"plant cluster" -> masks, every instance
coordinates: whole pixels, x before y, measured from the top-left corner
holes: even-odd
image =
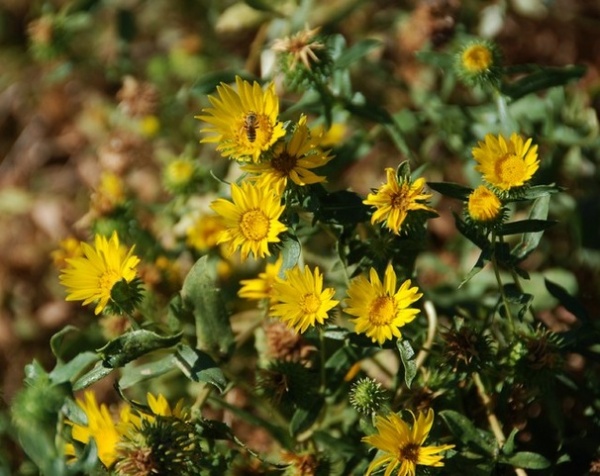
[[[413,94],[410,108],[394,110],[362,95],[354,71],[383,45],[367,38],[348,45],[342,35],[297,24],[300,13],[286,13],[259,2],[247,2],[291,32],[273,36],[269,51],[274,68],[260,78],[240,68],[199,78],[192,87],[198,109],[172,117],[157,108],[157,87],[127,75],[121,85],[116,123],[125,132],[124,144],[141,153],[143,139],[157,140],[163,133],[180,153],[163,150],[159,165],[162,194],[147,201],[127,187],[134,165],[104,161],[83,222],[86,237],[66,236],[52,256],[66,301],[81,301],[84,326],[65,325],[49,342],[57,364],[50,370],[35,361],[26,367],[25,385],[12,406],[12,423],[25,452],[43,474],[186,475],[259,474],[309,475],[558,474],[576,458],[573,428],[562,397],[585,395],[585,409],[571,413],[585,423],[591,445],[598,434],[600,391],[568,370],[570,355],[597,358],[598,327],[575,298],[568,278],[544,276],[531,262],[545,245],[544,234],[558,224],[552,216],[554,200],[570,193],[548,179],[555,129],[568,130],[572,143],[599,153],[598,126],[575,119],[564,125],[535,110],[570,108],[568,83],[584,75],[583,67],[546,68],[536,65],[506,66],[498,44],[461,33],[439,49],[425,48],[416,56],[440,83]],[[69,36],[87,16],[66,11],[42,15],[29,26],[32,53],[42,62],[68,53]],[[454,249],[458,263],[446,265],[431,230],[439,220],[453,225],[453,238],[444,245]],[[426,142],[434,136],[464,173],[451,174],[429,157]],[[378,146],[386,158],[368,162],[367,190],[358,191],[346,182],[366,155],[379,157]],[[199,131],[190,143],[170,131],[165,121],[186,122],[194,117]],[[572,320],[566,329],[541,318],[559,303]],[[585,470],[592,471],[596,448],[586,449]],[[114,406],[99,401],[111,384]]]

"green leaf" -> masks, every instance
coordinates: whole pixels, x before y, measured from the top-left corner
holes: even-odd
[[[335,63],[335,68],[340,69],[347,69],[350,65],[369,53],[371,51],[383,45],[381,41],[373,39],[365,39],[359,41],[352,46],[344,50]]]
[[[119,38],[123,40],[128,43],[132,41],[135,37],[136,33],[136,18],[133,12],[130,10],[120,8],[117,11],[117,29],[119,36]]]
[[[482,451],[489,456],[494,457],[496,449],[495,441],[491,434],[475,427],[471,421],[464,415],[453,410],[442,410],[439,414],[445,422],[457,441],[466,444],[471,444]]]
[[[525,259],[528,255],[536,249],[543,235],[543,231],[539,231],[533,232],[524,233],[520,241],[513,249],[512,254],[519,261]],[[547,218],[550,199],[549,193],[535,200],[529,215],[529,220],[540,220],[544,221]]]
[[[565,308],[579,319],[583,323],[589,323],[590,319],[587,311],[580,301],[570,295],[564,287],[546,278],[544,280],[545,286],[549,293],[559,301]]]
[[[296,236],[290,236],[284,240],[283,247],[280,252],[282,259],[282,265],[279,274],[280,279],[285,277],[285,271],[292,268],[298,264],[302,250],[301,245],[298,240]]]
[[[540,454],[531,452],[524,451],[522,452],[518,452],[509,457],[502,456],[498,457],[500,462],[512,465],[513,467],[525,469],[544,469],[550,467],[550,462]]]
[[[464,285],[473,277],[484,269],[486,265],[490,262],[491,258],[491,247],[486,247],[488,248],[483,249],[480,254],[476,262],[473,267],[470,271],[461,282],[458,287],[460,288]]]
[[[72,325],[67,325],[59,331],[52,336],[50,340],[50,347],[53,354],[59,361],[64,355],[62,351],[64,350],[65,342],[67,336],[76,332],[80,332],[78,328]]]
[[[312,187],[311,192],[304,204],[307,210],[314,213],[315,220],[331,224],[352,225],[368,220],[370,208],[363,203],[363,198],[354,192],[343,190],[332,192],[327,192],[323,187]]]
[[[58,363],[56,367],[51,372],[49,375],[51,380],[54,384],[58,384],[66,382],[72,382],[94,363],[98,361],[99,357],[97,353],[88,351],[76,355],[72,360],[67,363]]]
[[[388,111],[377,104],[365,102],[359,102],[347,100],[343,104],[347,111],[359,117],[381,124],[390,124],[394,121]]]
[[[513,428],[511,432],[507,438],[506,441],[501,449],[503,455],[507,456],[512,455],[515,449],[515,441],[514,441],[516,436],[519,431],[519,429],[515,428]]]
[[[162,336],[147,330],[140,329],[128,332],[111,341],[101,348],[98,351],[103,361],[104,366],[111,368],[121,367],[130,362],[146,354],[159,349],[173,346],[181,340],[182,332],[169,336]]]
[[[313,403],[305,408],[301,407],[296,410],[290,422],[290,435],[296,435],[308,429],[317,419],[323,406],[324,401],[321,399],[316,399]]]
[[[533,301],[534,296],[531,294],[521,292],[517,286],[512,283],[510,283],[503,286],[503,290],[508,302],[519,306],[518,318],[522,319],[524,315],[529,309]]]
[[[421,62],[427,64],[447,70],[449,70],[452,68],[454,60],[452,55],[445,53],[434,51],[419,51],[415,53],[415,57]]]
[[[208,354],[185,345],[179,346],[175,355],[175,363],[190,380],[197,382],[205,382],[213,385],[223,392],[227,382],[221,370],[212,358]]]
[[[216,285],[216,280],[214,266],[208,266],[208,256],[204,256],[197,261],[188,274],[183,284],[181,294],[185,304],[191,308],[195,319],[197,343],[195,347],[210,354],[215,358],[227,357],[233,348],[234,338],[229,319],[229,315],[221,291]]]
[[[511,199],[507,199],[506,202],[524,201],[528,201],[533,200],[551,195],[560,192],[564,189],[554,184],[549,185],[540,185],[526,188],[519,196]]]
[[[404,136],[403,132],[394,118],[394,122],[389,124],[385,122],[385,128],[388,133],[394,142],[396,146],[402,154],[408,157],[412,156],[412,152]]]
[[[266,12],[273,13],[279,16],[282,14],[275,9],[271,3],[264,0],[245,0],[244,3],[256,10]]]
[[[527,219],[526,220],[522,220],[504,224],[498,234],[504,236],[523,233],[540,232],[545,230],[556,224],[557,222],[553,220]]]
[[[476,227],[463,221],[457,214],[453,212],[456,227],[459,232],[482,250],[486,250],[491,249],[491,245],[487,237],[482,234]]]
[[[427,186],[432,189],[443,195],[458,199],[462,201],[468,201],[468,197],[473,191],[473,189],[456,183],[448,182],[427,182]]]
[[[105,377],[112,372],[113,369],[103,366],[102,361],[98,361],[94,367],[76,381],[74,382],[73,387],[73,391],[78,391],[84,389]]]
[[[175,365],[175,357],[171,354],[152,362],[140,365],[127,364],[121,371],[121,377],[119,381],[119,387],[125,389],[135,385],[146,380],[151,379],[164,374],[174,369]]]
[[[552,87],[566,85],[569,81],[579,79],[583,77],[586,71],[586,66],[576,65],[561,68],[543,67],[537,67],[536,71],[509,84],[503,84],[501,90],[503,94],[510,97],[515,100],[531,93],[544,90]]]
[[[410,388],[412,381],[416,375],[417,370],[416,366],[415,357],[415,353],[409,341],[405,339],[401,340],[397,340],[396,344],[399,352],[402,363],[404,367],[404,378],[407,388]]]

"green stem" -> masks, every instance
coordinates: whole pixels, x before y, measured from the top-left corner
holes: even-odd
[[[494,250],[491,258],[495,276],[497,281],[506,313],[508,318],[509,328],[511,335],[514,334],[515,328],[513,317],[510,308],[503,286],[499,270],[499,266],[497,260],[495,250]],[[492,236],[492,244],[495,248],[496,242],[496,235],[493,231]]]
[[[326,378],[325,365],[326,361],[325,344],[325,340],[324,331],[322,327],[319,328],[320,366],[320,384],[319,393],[323,395],[325,394],[326,384]]]

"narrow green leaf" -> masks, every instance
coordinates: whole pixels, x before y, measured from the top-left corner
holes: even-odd
[[[463,279],[459,285],[459,288],[466,284],[469,280],[484,269],[486,265],[490,262],[491,258],[491,248],[487,248],[482,250],[476,262],[473,267],[470,271]]]
[[[370,103],[359,103],[348,100],[344,102],[344,106],[347,111],[359,117],[381,124],[389,124],[393,122],[393,119],[387,110],[376,104]]]
[[[301,407],[295,411],[290,422],[290,435],[296,435],[308,429],[317,419],[323,406],[324,401],[321,399],[317,399],[310,405],[305,408]]]
[[[125,389],[135,385],[146,380],[151,379],[164,374],[174,369],[175,367],[175,357],[171,354],[170,354],[156,361],[140,365],[127,364],[121,371],[121,377],[119,381],[119,387]]]
[[[442,410],[439,414],[445,422],[450,430],[457,440],[464,444],[471,444],[493,458],[496,450],[495,441],[491,434],[475,427],[471,421],[464,415],[453,410]]]
[[[197,348],[210,354],[215,358],[224,358],[232,351],[234,343],[234,338],[229,319],[229,315],[221,291],[216,285],[216,281],[214,265],[210,266],[208,262],[208,256],[204,256],[197,261],[188,274],[184,281],[181,292],[185,305],[192,309],[195,319],[196,326]]]
[[[88,351],[77,355],[70,361],[66,363],[58,363],[56,367],[49,374],[51,380],[54,384],[58,384],[66,382],[72,382],[94,363],[98,361],[99,357],[97,353]]]
[[[504,236],[523,233],[540,232],[545,230],[556,224],[557,222],[553,220],[527,219],[525,220],[511,222],[504,224],[498,234]]]
[[[473,192],[472,188],[455,183],[449,182],[427,182],[428,187],[443,195],[458,199],[462,201],[467,201],[469,196]]]
[[[564,189],[554,184],[548,185],[540,185],[526,188],[519,196],[512,199],[508,199],[507,202],[524,201],[529,201],[548,196],[560,192]]]
[[[163,348],[170,347],[176,344],[181,340],[182,332],[169,336],[162,336],[147,330],[140,329],[126,333],[111,341],[98,350],[105,366],[111,368],[121,367],[130,362],[150,352]]]
[[[175,363],[190,380],[197,382],[204,382],[212,384],[222,392],[225,388],[227,382],[221,370],[212,358],[208,354],[185,345],[179,346],[175,355]]]
[[[538,231],[536,232],[532,232],[524,233],[519,243],[515,247],[512,252],[513,256],[519,261],[523,260],[532,252],[536,249],[543,235],[543,231]],[[535,200],[529,215],[529,220],[547,220],[550,198],[549,194],[546,194]]]
[[[501,449],[503,455],[508,456],[512,455],[515,449],[515,438],[519,430],[517,428],[513,428],[511,432],[507,438],[506,441]]]
[[[548,279],[544,279],[545,286],[549,293],[559,301],[565,308],[579,319],[583,323],[589,323],[589,316],[587,311],[580,301],[569,294],[565,288],[554,282]]]
[[[403,155],[409,157],[413,155],[408,144],[404,136],[403,132],[397,123],[394,118],[394,122],[389,124],[385,123],[385,128],[388,133],[394,142],[396,146]]]
[[[402,363],[404,367],[404,379],[407,387],[410,388],[412,381],[416,375],[417,370],[416,366],[415,357],[415,353],[409,341],[405,339],[396,341]]]
[[[340,69],[347,69],[350,65],[366,55],[371,51],[382,46],[382,42],[375,39],[365,39],[359,41],[352,46],[344,50],[335,63],[335,68]]]
[[[106,367],[102,365],[102,361],[98,361],[94,367],[76,381],[74,382],[73,387],[73,391],[78,391],[84,389],[105,377],[111,373],[113,369]]]
[[[576,65],[561,68],[543,67],[538,67],[536,71],[509,84],[503,84],[501,90],[503,94],[510,97],[514,100],[518,99],[531,93],[541,91],[552,87],[564,85],[573,80],[580,79],[586,73],[586,66]]]
[[[522,452],[518,452],[509,457],[500,456],[499,459],[500,462],[509,464],[516,468],[529,469],[544,469],[550,467],[550,462],[543,456],[537,453],[524,451]]]

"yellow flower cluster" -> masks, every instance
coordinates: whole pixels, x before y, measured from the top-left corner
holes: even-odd
[[[508,139],[502,135],[496,136],[489,134],[473,148],[472,153],[477,164],[474,169],[481,173],[485,184],[477,187],[469,196],[467,207],[469,216],[473,221],[481,223],[493,223],[502,217],[502,198],[509,196],[511,192],[517,191],[528,184],[539,167],[537,145],[532,145],[532,138],[525,141],[518,134],[514,133]]]

